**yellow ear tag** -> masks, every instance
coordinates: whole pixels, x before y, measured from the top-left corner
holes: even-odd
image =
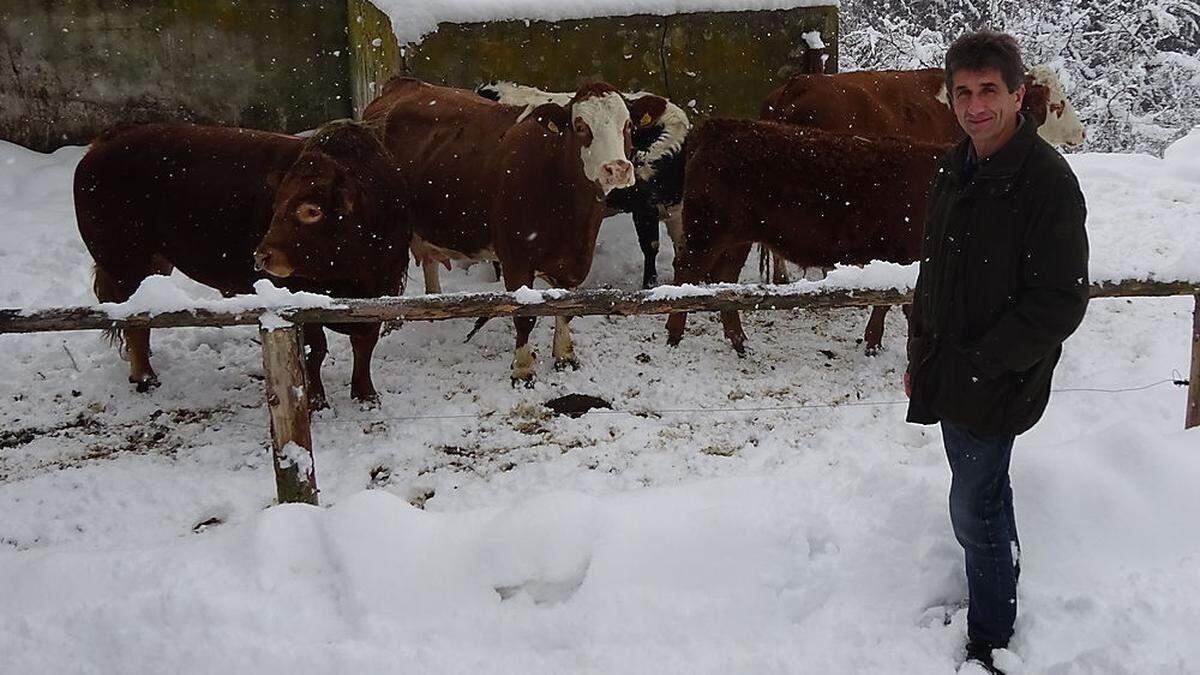
[[[639,121],[639,126],[646,126],[650,124],[652,120],[650,115],[645,112]]]
[[[558,127],[553,121],[549,121],[547,124],[547,128],[552,131],[556,133],[560,132]]]

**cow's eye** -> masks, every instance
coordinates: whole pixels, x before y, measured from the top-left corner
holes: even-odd
[[[316,204],[306,202],[298,206],[296,210],[296,217],[301,223],[308,224],[313,224],[320,220],[323,216],[323,212],[320,206]]]

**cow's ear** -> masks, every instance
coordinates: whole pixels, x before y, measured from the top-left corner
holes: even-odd
[[[1046,86],[1039,84],[1026,84],[1025,93],[1022,101],[1021,110],[1039,127],[1046,122],[1048,112],[1049,96],[1049,91]]]
[[[655,95],[643,94],[635,98],[624,98],[634,127],[638,129],[644,128],[656,123],[662,116],[667,106],[667,99]]]
[[[266,174],[265,181],[270,190],[273,192],[277,191],[285,178],[287,171],[286,169],[274,169]]]
[[[344,176],[337,182],[334,192],[334,197],[337,201],[340,214],[347,215],[353,214],[356,210],[360,193],[354,181],[353,181]]]
[[[570,128],[570,109],[552,102],[548,102],[536,106],[528,115],[546,128],[556,133],[562,133]]]

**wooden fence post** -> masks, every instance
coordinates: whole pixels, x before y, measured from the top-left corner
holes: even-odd
[[[272,440],[274,469],[279,503],[297,502],[317,505],[318,501],[313,458],[310,421],[300,326],[290,324],[282,327],[261,326],[260,330]]]
[[[1193,325],[1190,374],[1189,381],[1187,414],[1185,424],[1185,429],[1200,426],[1200,294],[1196,294],[1193,315]]]

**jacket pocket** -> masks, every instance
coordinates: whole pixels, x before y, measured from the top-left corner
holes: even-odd
[[[928,377],[937,381],[937,389],[933,401],[932,409],[939,417],[961,425],[980,433],[1009,433],[1009,405],[1016,387],[1015,373],[1006,372],[996,377],[988,377],[977,368],[963,351],[956,349],[945,349],[940,351]]]

